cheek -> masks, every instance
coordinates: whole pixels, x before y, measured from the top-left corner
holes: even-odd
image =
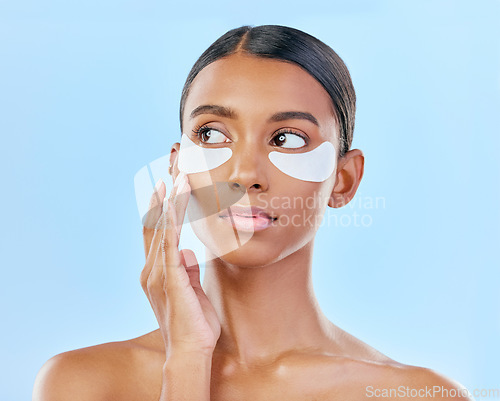
[[[189,221],[192,222],[202,219],[208,218],[233,205],[238,202],[249,203],[248,196],[243,186],[233,186],[232,183],[223,181],[221,182],[213,180],[209,171],[204,173],[190,174],[188,177],[191,188],[187,210]]]
[[[190,174],[209,171],[223,164],[231,158],[232,154],[232,150],[229,148],[204,148],[197,145],[189,139],[187,135],[183,134],[181,138],[181,143],[179,151],[178,167],[180,171]]]
[[[309,239],[311,234],[317,231],[321,224],[326,210],[329,197],[327,195],[331,185],[329,180],[322,183],[294,184],[292,179],[281,180],[280,187],[275,189],[280,193],[280,197],[273,197],[267,200],[263,204],[276,213],[279,217],[279,225],[284,228],[289,235],[307,236]]]
[[[192,210],[196,209],[197,218],[190,221],[192,230],[197,237],[211,253],[217,257],[222,257],[240,249],[255,236],[253,231],[244,231],[233,228],[222,219],[218,215],[207,209],[207,201],[205,197],[201,202],[190,202],[190,206],[193,203],[190,215],[193,215]],[[243,203],[249,203],[249,198],[243,197]]]
[[[279,219],[282,226],[286,227],[289,234],[292,235],[305,236],[309,238],[312,233],[316,232],[320,225],[323,217],[323,209],[324,209],[320,203],[321,199],[316,197],[310,196],[296,199],[294,208],[289,210],[284,210]]]
[[[294,178],[305,181],[318,182],[322,182],[328,179],[336,168],[335,148],[331,142],[326,141],[310,152],[295,154],[285,153],[274,151],[269,153],[269,158],[272,164],[284,173]]]
[[[221,222],[219,217],[212,215],[190,223],[193,231],[197,237],[212,253],[218,257],[221,257],[240,248],[251,239],[253,233],[238,232],[231,229]]]

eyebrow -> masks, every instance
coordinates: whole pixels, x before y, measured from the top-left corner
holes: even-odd
[[[233,110],[229,108],[223,106],[217,105],[202,105],[197,107],[192,111],[190,115],[190,119],[202,114],[211,114],[226,118],[237,119],[237,113]],[[269,118],[268,122],[278,122],[287,120],[292,119],[301,119],[309,121],[319,127],[319,124],[317,120],[311,113],[298,111],[286,111],[284,112],[279,112],[274,114]]]

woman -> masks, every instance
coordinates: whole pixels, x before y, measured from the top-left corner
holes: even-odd
[[[354,126],[355,94],[348,70],[336,53],[321,41],[301,31],[283,26],[270,25],[254,27],[244,26],[227,32],[207,49],[193,66],[183,89],[180,108],[181,142],[173,144],[170,155],[173,190],[167,197],[165,183],[157,182],[143,230],[146,261],[140,280],[159,323],[159,329],[128,341],[108,343],[63,353],[51,358],[40,371],[35,384],[34,400],[355,400],[373,398],[412,399],[430,397],[440,399],[469,399],[462,386],[432,371],[396,362],[340,329],[324,316],[314,296],[311,274],[314,236],[327,206],[340,208],[352,199],[363,176],[364,158],[360,149],[350,150]],[[200,283],[198,262],[192,250],[178,250],[179,236],[189,201],[193,229],[206,248],[206,267],[203,288]]]

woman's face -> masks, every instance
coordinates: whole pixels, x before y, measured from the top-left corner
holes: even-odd
[[[200,210],[208,210],[215,201],[208,196],[197,196],[197,190],[213,186],[216,182],[235,183],[228,187],[246,194],[238,201],[238,205],[250,205],[262,208],[275,219],[267,228],[260,230],[245,229],[246,218],[240,218],[241,224],[234,227],[226,211],[218,214],[206,213],[206,218],[199,219],[191,223],[194,231],[198,237],[212,253],[229,263],[248,267],[265,265],[286,257],[312,241],[322,218],[335,183],[336,169],[326,180],[318,182],[306,181],[284,173],[270,161],[269,153],[274,151],[289,154],[305,153],[311,151],[327,140],[338,150],[338,132],[332,102],[327,92],[313,77],[295,64],[238,53],[219,60],[205,67],[193,81],[185,105],[183,119],[183,134],[200,147],[213,148],[231,148],[231,157],[222,164],[210,170],[188,174],[192,194],[190,206]],[[307,113],[315,118],[317,124],[299,115],[289,115],[284,119],[271,117],[284,112],[296,112]],[[216,106],[230,110],[231,114],[221,113],[214,108],[206,108],[192,117],[192,111],[204,105]],[[174,162],[177,170],[179,158]],[[173,148],[180,149],[177,143]]]

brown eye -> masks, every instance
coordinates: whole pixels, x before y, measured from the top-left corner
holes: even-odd
[[[276,144],[279,146],[283,145],[286,141],[286,136],[284,134],[280,134],[276,137],[275,141],[275,145]]]
[[[276,135],[272,140],[275,145],[284,148],[301,148],[307,144],[303,137],[297,134],[290,132],[281,132]]]
[[[200,141],[204,143],[211,144],[224,143],[230,141],[224,134],[217,130],[209,127],[201,127],[194,130],[193,131],[198,137]]]

